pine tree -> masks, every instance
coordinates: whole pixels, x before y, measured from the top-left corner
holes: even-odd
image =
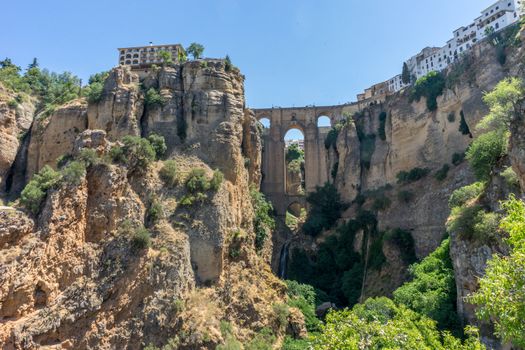
[[[410,73],[408,66],[406,62],[403,63],[402,76],[402,81],[404,84],[408,84],[411,82],[411,78]]]

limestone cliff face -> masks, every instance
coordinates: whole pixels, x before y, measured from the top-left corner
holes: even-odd
[[[30,127],[32,122],[35,109],[33,102],[29,97],[23,94],[23,103],[16,102],[17,96],[7,90],[0,84],[0,188],[3,189],[6,185],[6,181],[17,155],[18,150]],[[4,191],[0,190],[0,194]]]
[[[141,348],[150,343],[159,346],[171,341],[183,349],[209,349],[224,341],[220,328],[220,320],[231,322],[235,336],[242,341],[249,339],[262,327],[271,327],[278,336],[283,333],[271,305],[284,301],[284,285],[272,274],[268,264],[269,256],[256,254],[254,247],[253,210],[249,194],[249,184],[260,182],[260,134],[252,114],[244,110],[243,78],[237,70],[227,70],[223,61],[189,62],[154,72],[142,79],[125,68],[115,68],[107,79],[100,101],[89,105],[80,99],[62,107],[47,117],[40,117],[33,123],[27,155],[27,174],[33,174],[46,165],[55,166],[60,155],[77,155],[83,147],[95,149],[102,160],[88,167],[78,186],[62,184],[49,192],[37,218],[13,207],[0,210],[0,318],[4,320],[0,328],[0,342],[11,348],[59,347],[81,349]],[[166,157],[175,160],[180,179],[178,186],[168,189],[158,175],[163,162],[156,162],[138,173],[103,159],[112,145],[126,135],[148,135],[151,131],[165,136],[169,149]],[[209,193],[203,203],[186,206],[179,203],[185,192],[184,177],[194,168],[202,168],[210,178],[214,169],[220,169],[226,178],[216,193]],[[151,233],[151,247],[139,250],[133,243],[133,228],[146,225]],[[148,209],[155,199],[162,205],[163,216],[154,224],[148,223]],[[148,104],[144,98],[150,86],[159,91],[165,102],[161,105]],[[301,321],[294,317],[292,329],[301,328]],[[237,254],[230,254],[232,245]],[[272,251],[269,245],[262,252]]]
[[[523,45],[507,50],[507,63],[502,66],[497,60],[495,49],[489,43],[483,42],[474,47],[466,66],[453,72],[457,75],[453,82],[449,82],[442,95],[437,98],[437,111],[428,111],[425,99],[414,101],[410,100],[410,92],[406,90],[389,97],[384,103],[368,106],[354,117],[354,122],[344,127],[339,133],[336,150],[330,150],[329,165],[332,170],[337,165],[337,174],[334,181],[343,199],[350,203],[356,195],[388,185],[382,192],[392,201],[388,208],[377,211],[378,229],[385,230],[398,227],[410,231],[415,241],[416,255],[421,259],[437,248],[446,231],[445,224],[449,213],[448,198],[455,189],[475,181],[466,163],[458,166],[451,165],[454,153],[462,154],[479,131],[474,126],[489,112],[482,99],[484,92],[489,91],[506,76],[519,76],[524,53]],[[509,152],[513,167],[523,181],[525,172],[523,151],[525,144],[521,124],[515,124]],[[413,183],[402,185],[397,184],[397,174],[401,171],[409,171],[416,167],[430,169],[429,175]],[[365,289],[366,295],[381,295],[396,288],[404,281],[400,274],[400,278],[381,285],[376,283],[375,287]],[[387,253],[387,262],[379,274],[393,276],[397,259],[389,259]],[[437,181],[433,175],[446,163],[451,167],[445,180]],[[397,197],[399,192],[409,192],[412,200],[406,202]],[[355,217],[356,210],[355,205],[344,214],[345,219]],[[459,131],[462,117],[470,129],[470,133]],[[364,205],[368,210],[372,207],[373,199],[369,198]]]

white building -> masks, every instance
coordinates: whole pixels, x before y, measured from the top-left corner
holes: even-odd
[[[170,53],[174,62],[178,61],[179,52],[183,51],[182,45],[176,44],[171,44],[169,45],[154,45],[138,47],[119,48],[119,65],[125,65],[130,66],[134,69],[146,68],[154,64],[158,65],[163,63],[163,60],[157,55],[161,51],[166,51]]]
[[[387,81],[388,85],[388,91],[392,93],[399,91],[405,87],[409,85],[410,84],[404,84],[402,80],[402,75],[400,74],[392,78]]]

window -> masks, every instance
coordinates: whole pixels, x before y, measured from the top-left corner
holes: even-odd
[[[133,60],[133,64],[138,64],[139,63],[138,60]]]
[[[125,64],[126,63],[127,64],[131,64],[131,61],[130,60],[126,60]]]
[[[499,29],[499,23],[496,23],[495,26],[496,29]]]

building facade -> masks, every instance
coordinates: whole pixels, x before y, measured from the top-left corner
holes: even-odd
[[[181,45],[177,44],[171,44],[169,45],[153,45],[138,47],[119,48],[119,65],[129,66],[133,69],[138,69],[149,68],[152,64],[159,65],[163,63],[163,59],[159,56],[159,52],[164,51],[171,53],[173,62],[178,62],[179,52],[185,52]]]
[[[472,22],[453,31],[453,38],[449,40],[443,47],[427,47],[417,54],[411,57],[405,62],[409,69],[412,82],[433,71],[442,71],[459,58],[463,54],[469,51],[477,42],[486,38],[488,33],[502,30],[518,22],[523,14],[523,4],[525,0],[499,0],[481,12],[481,15]],[[401,75],[397,75],[383,83],[376,84],[364,91],[366,92],[356,95],[359,102],[370,100],[372,102],[377,101],[381,94],[378,89],[374,88],[383,84],[388,86],[386,93],[388,95],[399,91],[409,85],[402,83]]]

